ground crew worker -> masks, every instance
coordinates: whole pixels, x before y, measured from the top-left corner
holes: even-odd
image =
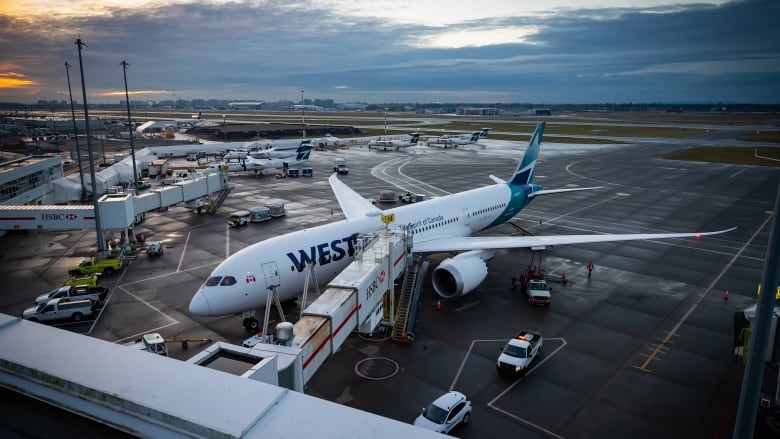
[[[587,266],[588,272],[588,277],[590,278],[594,267],[592,262],[589,262]]]

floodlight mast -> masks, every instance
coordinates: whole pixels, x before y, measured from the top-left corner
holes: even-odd
[[[133,136],[133,131],[134,131],[131,117],[129,101],[129,95],[126,75],[127,69],[130,65],[124,59],[120,64],[123,68],[125,90],[129,132],[130,137],[131,151],[132,160],[133,166],[133,183],[134,187],[138,188],[138,175],[136,165],[136,161]]]
[[[81,188],[81,194],[80,198],[82,201],[86,199],[86,192],[83,173],[83,168],[81,158],[80,148],[77,129],[74,104],[72,94],[71,85],[69,77],[69,70],[72,66],[67,62],[65,62],[66,74],[68,86],[71,110],[76,147],[77,157],[77,163],[79,168],[79,172]]]
[[[93,152],[88,112],[88,105],[85,84],[82,54],[82,48],[87,46],[79,37],[75,43],[78,48],[80,71],[84,108],[85,122],[88,150],[90,165],[90,174],[92,182],[92,202],[94,209],[98,251],[102,253],[106,251],[106,244],[102,227],[98,203],[96,178],[94,166]]]

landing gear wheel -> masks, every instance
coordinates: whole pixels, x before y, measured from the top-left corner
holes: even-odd
[[[249,321],[249,329],[251,329],[253,331],[257,331],[259,328],[259,322],[258,320],[254,318],[250,318]]]
[[[243,318],[242,324],[245,328],[249,329],[249,323],[250,319],[249,318],[245,318],[244,320]]]

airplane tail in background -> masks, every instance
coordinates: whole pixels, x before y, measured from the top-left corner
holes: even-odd
[[[516,169],[513,177],[509,180],[509,184],[518,185],[530,184],[533,180],[533,175],[542,139],[545,126],[545,122],[540,122],[538,125],[530,141],[527,149],[523,158]]]
[[[490,128],[482,128],[481,132],[480,133],[480,138],[484,138],[488,136],[488,131],[489,133]]]
[[[413,133],[411,134],[410,145],[416,145],[418,142],[420,135],[420,133]]]
[[[481,137],[482,131],[476,131],[474,132],[473,132],[470,138],[470,143],[476,143]]]
[[[295,161],[305,161],[309,159],[310,154],[312,147],[310,140],[303,140],[300,145],[296,151],[297,153]]]

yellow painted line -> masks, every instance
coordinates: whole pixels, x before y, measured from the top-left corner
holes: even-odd
[[[699,296],[695,302],[672,329],[659,346],[655,348],[646,361],[640,366],[633,366],[650,374],[652,371],[646,368],[648,365],[661,350],[677,332],[682,325],[696,309],[704,298],[714,287],[717,283],[736,261],[748,246],[756,237],[759,233],[767,224],[772,217],[770,214],[762,225],[756,231],[751,237],[740,249],[704,291]]]

